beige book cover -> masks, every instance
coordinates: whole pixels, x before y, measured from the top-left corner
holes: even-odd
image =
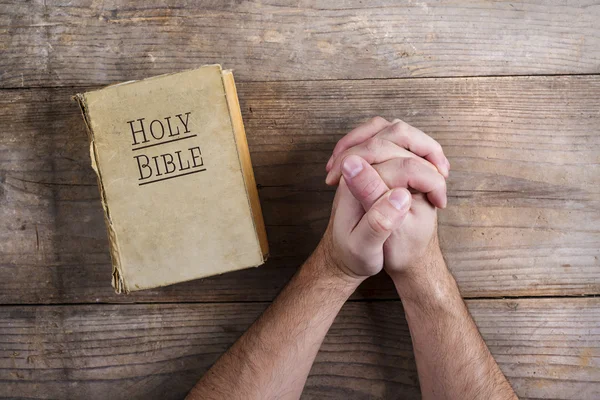
[[[210,65],[193,70],[114,85],[75,96],[81,107],[90,137],[90,149],[92,166],[97,174],[107,227],[113,266],[112,284],[118,293],[157,287],[223,273],[263,264],[268,254],[268,244],[232,72],[222,70],[220,65]]]

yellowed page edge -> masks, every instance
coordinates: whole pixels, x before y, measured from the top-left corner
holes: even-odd
[[[250,155],[238,98],[232,71],[224,70],[222,75],[233,128],[237,147],[247,192],[248,194],[255,227],[261,250],[264,262],[268,258],[269,250],[268,241],[257,188],[252,166]]]

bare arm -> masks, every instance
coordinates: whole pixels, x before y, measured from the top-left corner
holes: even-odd
[[[448,176],[450,167],[440,145],[421,131],[399,120],[389,122],[380,118],[375,118],[351,132],[338,142],[327,168],[329,174],[326,182],[335,185],[342,174],[352,194],[360,200],[364,209],[369,210],[375,200],[391,188],[409,188],[413,190],[411,207],[402,224],[397,226],[384,245],[385,269],[393,279],[403,303],[412,338],[423,399],[516,399],[515,394],[490,353],[462,299],[455,281],[445,264],[437,240],[437,207],[444,208],[446,204],[446,187],[444,178]],[[343,168],[348,162],[361,165],[360,172],[352,177],[346,175]],[[370,196],[361,195],[366,190]]]
[[[252,399],[299,398],[311,366],[325,335],[343,304],[362,280],[385,269],[393,278],[404,304],[414,343],[423,396],[427,398],[491,398],[495,399],[514,398],[514,394],[486,347],[464,305],[452,276],[446,268],[437,244],[436,207],[446,207],[445,179],[448,175],[449,164],[438,143],[422,132],[400,121],[388,122],[377,117],[351,132],[339,142],[327,167],[327,184],[338,185],[329,226],[316,251],[262,316],[217,362],[192,390],[188,399]]]
[[[335,317],[346,300],[366,277],[381,272],[384,263],[383,248],[385,242],[397,226],[401,225],[410,207],[410,192],[406,189],[389,190],[380,194],[367,213],[342,179],[336,193],[329,225],[317,249],[267,310],[235,344],[226,352],[198,383],[189,395],[187,399],[295,399],[299,398],[318,350]]]
[[[302,267],[272,304],[241,338],[227,351],[198,383],[189,395],[187,399],[295,399],[299,398],[318,350],[335,317],[344,303],[363,279],[352,278],[330,264],[322,244]]]
[[[462,299],[455,281],[445,264],[437,242],[434,237],[431,249],[415,270],[411,271],[412,275],[402,274],[393,275],[393,279],[403,304],[412,339],[423,399],[516,399],[514,392],[489,351],[479,332]]]

